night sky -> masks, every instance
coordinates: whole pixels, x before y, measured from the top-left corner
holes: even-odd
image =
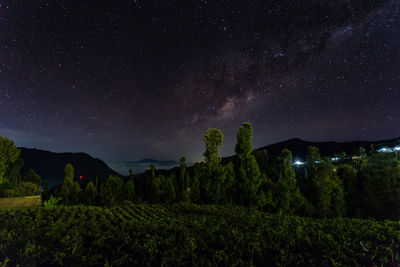
[[[12,1],[0,1],[0,134],[14,140],[18,146],[34,147],[54,151],[82,151],[110,162],[121,160],[136,160],[147,157],[162,159],[176,159],[185,155],[189,161],[202,159],[204,131],[209,127],[221,128],[225,135],[223,155],[233,154],[237,131],[243,121],[251,121],[254,129],[254,148],[296,137],[312,141],[340,141],[389,139],[400,136],[400,5],[398,1],[355,0],[321,1],[224,1],[220,0],[148,1],[64,1],[16,0]]]

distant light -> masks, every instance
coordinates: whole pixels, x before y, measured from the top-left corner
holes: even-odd
[[[79,179],[83,179],[83,178],[82,174],[80,177],[79,175]]]
[[[320,163],[322,162],[320,161],[315,161],[315,163],[319,164]]]
[[[337,157],[335,157],[330,160],[334,161],[338,161],[340,159]]]
[[[305,163],[301,161],[298,160],[294,162],[294,164],[299,166],[300,165],[304,165]]]
[[[393,150],[396,151],[400,151],[400,146],[396,146]]]
[[[378,152],[389,152],[392,150],[387,147],[384,147],[380,149],[379,148]]]

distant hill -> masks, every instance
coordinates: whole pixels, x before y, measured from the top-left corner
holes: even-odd
[[[157,169],[161,168],[164,169],[169,169],[175,167],[179,165],[179,162],[172,160],[158,160],[150,158],[146,158],[148,159],[143,159],[136,161],[126,161],[110,162],[110,166],[114,169],[118,171],[119,173],[127,175],[129,169],[132,169],[135,174],[141,173],[148,169],[151,164],[154,164]]]
[[[143,160],[133,161],[128,161],[125,163],[140,164],[152,164],[165,165],[169,165],[178,164],[178,162],[173,160],[165,160],[147,159],[141,159]]]
[[[75,169],[75,173],[76,177],[83,176],[83,182],[94,181],[98,175],[99,181],[104,180],[111,174],[116,175],[120,175],[110,168],[101,160],[84,153],[57,153],[36,149],[21,148],[21,156],[25,163],[21,173],[26,173],[28,169],[32,168],[41,176],[43,180],[48,182],[50,187],[57,185],[62,183],[64,176],[64,168],[67,163],[69,163],[73,165]]]
[[[368,152],[373,150],[377,150],[384,146],[393,147],[400,144],[400,138],[380,141],[364,141],[342,142],[312,142],[306,141],[296,138],[262,147],[255,150],[259,150],[266,149],[269,155],[278,156],[284,148],[291,150],[294,158],[300,158],[304,159],[307,153],[308,146],[313,146],[318,147],[322,156],[332,156],[339,153],[344,152],[349,155],[358,153],[360,147],[362,147]]]

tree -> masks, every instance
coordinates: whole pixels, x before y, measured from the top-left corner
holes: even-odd
[[[203,203],[208,203],[212,201],[212,186],[211,181],[212,183],[212,178],[209,171],[209,167],[203,162],[198,165],[197,171],[199,176],[200,192],[200,201]]]
[[[162,176],[162,181],[161,179],[162,187],[162,201],[166,203],[170,203],[174,201],[176,197],[174,183],[175,175],[173,174],[169,176]]]
[[[74,181],[73,184],[72,196],[71,198],[74,204],[76,204],[80,202],[81,201],[81,197],[82,191],[80,185],[78,181]]]
[[[180,162],[180,168],[179,179],[178,183],[179,197],[181,201],[188,202],[190,199],[189,195],[190,179],[189,173],[187,172],[186,163],[185,165],[186,160],[185,157],[181,157]]]
[[[74,172],[74,167],[70,164],[66,164],[65,168],[64,169],[64,178],[63,183],[61,187],[61,192],[60,192],[65,205],[69,205],[69,203],[71,200],[72,194],[74,193],[75,189],[74,182],[73,184]]]
[[[24,182],[31,182],[39,186],[41,186],[40,185],[42,181],[41,177],[32,169],[29,169],[24,178],[23,179]]]
[[[159,176],[155,176],[155,177],[152,181],[152,197],[153,195],[152,201],[157,203],[158,202],[160,201],[162,193],[162,187],[161,189],[162,184],[162,180],[166,179],[164,175],[157,175]]]
[[[234,197],[237,193],[235,188],[236,184],[236,176],[234,166],[232,162],[229,162],[225,167],[226,173],[223,186],[222,189],[222,202],[224,203],[228,203],[233,204],[234,202]]]
[[[134,201],[135,195],[135,187],[134,180],[130,179],[126,181],[123,187],[123,199],[125,200]]]
[[[16,194],[15,189],[15,187],[7,180],[3,181],[5,182],[0,183],[0,197],[12,197]]]
[[[129,171],[128,180],[133,180],[134,178],[133,170],[130,168]]]
[[[150,177],[148,185],[149,187],[149,200],[153,202],[157,202],[160,200],[161,194],[161,177],[156,175],[156,169],[154,164],[151,164],[150,167]]]
[[[224,167],[220,164],[221,160],[218,151],[219,147],[223,145],[223,135],[221,130],[213,128],[211,128],[206,131],[204,139],[206,146],[206,151],[204,152],[205,160],[205,169],[203,173],[205,176],[203,187],[203,192],[205,199],[205,201],[210,202],[219,203],[221,198],[221,187],[224,182],[226,171]]]
[[[201,176],[200,169],[200,164],[198,163],[197,162],[194,166],[194,172],[193,170],[194,175],[193,176],[193,180],[191,188],[191,195],[190,193],[191,200],[192,202],[197,203],[200,199],[201,195],[200,194],[200,174]]]
[[[304,201],[304,199],[296,182],[296,175],[293,166],[293,159],[291,151],[287,149],[283,149],[279,161],[280,161],[279,168],[280,166],[280,171],[278,180],[276,184],[276,208],[286,214],[293,214],[300,209]]]
[[[255,158],[254,155],[250,155],[247,159],[247,171],[246,175],[249,183],[249,187],[248,204],[251,206],[257,205],[258,201],[258,197],[259,189],[261,185],[261,173]]]
[[[343,185],[344,198],[347,204],[347,214],[352,217],[360,215],[360,188],[360,183],[359,178],[357,174],[357,170],[350,165],[344,164],[337,169],[337,174]]]
[[[252,127],[251,123],[247,122],[246,123],[245,121],[239,129],[239,130],[237,134],[237,143],[235,147],[235,153],[240,157],[247,157],[251,154],[253,150],[252,145]]]
[[[253,153],[257,161],[257,163],[259,166],[259,168],[262,173],[266,173],[269,169],[270,167],[268,163],[269,163],[269,159],[268,154],[266,149],[260,149],[262,150],[257,150],[253,151]]]
[[[366,149],[365,148],[361,146],[360,148],[359,146],[358,153],[359,155],[364,156],[366,155]]]
[[[20,150],[15,146],[14,142],[9,139],[5,137],[0,136],[0,184],[8,177],[5,177],[5,176],[9,170],[10,166],[11,165],[16,162],[20,155]]]
[[[215,166],[211,169],[209,169],[209,174],[211,178],[212,176],[211,185],[211,201],[216,204],[221,204],[223,195],[224,189],[225,180],[227,172],[227,170],[224,165],[219,164]]]
[[[13,195],[17,197],[17,196],[21,197],[24,196],[28,196],[41,195],[41,191],[39,186],[33,183],[29,182],[22,182],[18,184],[18,186],[14,189],[15,195]]]
[[[42,202],[46,201],[50,199],[50,194],[48,186],[48,182],[47,181],[43,183],[43,190],[41,196]],[[61,201],[61,198],[60,199]]]
[[[360,189],[360,207],[362,210],[364,217],[371,217],[381,219],[398,219],[400,216],[400,183],[399,179],[400,175],[400,164],[395,153],[374,153],[370,155],[362,166],[358,174],[358,177]]]
[[[85,189],[85,196],[86,202],[89,206],[93,204],[96,196],[96,190],[95,186],[93,182],[89,182],[86,186]]]
[[[307,175],[311,182],[311,201],[318,217],[329,217],[340,216],[344,213],[345,207],[345,203],[343,191],[343,187],[340,180],[334,172],[334,166],[330,162],[321,159],[318,148],[314,147],[308,147],[307,164]]]
[[[10,164],[7,170],[5,175],[12,185],[15,186],[22,180],[20,172],[24,164],[24,162],[22,158],[18,158],[15,162]]]
[[[108,179],[107,179],[105,183],[101,184],[100,188],[100,192],[101,198],[103,202],[106,206],[111,207],[115,205],[120,199],[120,195],[122,191],[123,185],[123,180],[118,176],[110,175]]]
[[[220,159],[218,150],[223,144],[223,139],[224,137],[222,131],[218,129],[212,128],[211,128],[207,130],[205,134],[204,139],[206,146],[206,150],[203,155],[204,155],[206,164],[211,168],[212,167],[219,164],[220,163]]]
[[[308,148],[308,152],[306,158],[307,170],[313,171],[317,168],[317,164],[321,161],[321,157],[319,153],[319,149],[318,147],[310,146]]]
[[[127,180],[124,185],[123,190],[123,199],[126,200],[133,201],[135,197],[135,187],[133,171],[130,168],[129,170],[129,175]]]
[[[254,155],[252,155],[252,126],[249,122],[245,122],[239,129],[237,136],[237,143],[235,149],[235,151],[238,157],[237,176],[238,176],[238,187],[239,199],[242,204],[250,206],[257,205],[258,199],[258,192],[261,185],[261,181],[260,177],[261,173],[258,165]]]

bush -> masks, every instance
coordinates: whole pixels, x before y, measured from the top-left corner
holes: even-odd
[[[51,195],[49,200],[43,202],[44,206],[45,207],[47,208],[56,207],[58,203],[59,202],[61,201],[61,198],[56,198],[52,195]]]
[[[18,184],[18,186],[13,190],[15,190],[17,195],[15,196],[29,196],[40,195],[41,193],[40,187],[37,185],[31,182],[22,182]]]

